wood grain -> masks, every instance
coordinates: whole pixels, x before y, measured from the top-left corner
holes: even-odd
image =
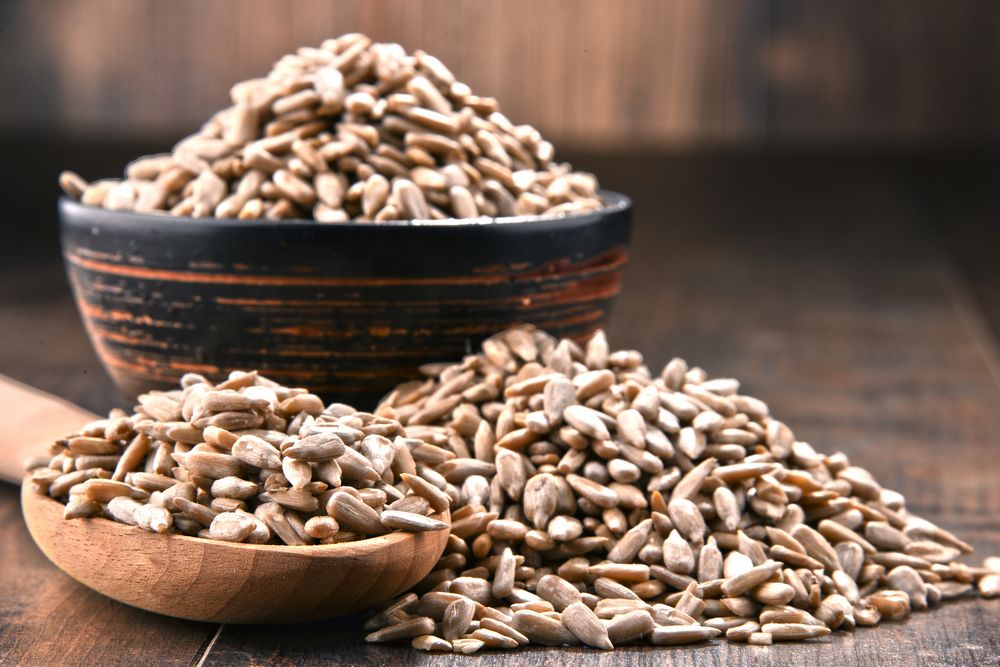
[[[718,375],[734,375],[821,451],[842,450],[909,498],[910,506],[975,544],[978,557],[1000,554],[1000,483],[994,463],[1000,423],[996,341],[942,244],[924,230],[935,224],[946,230],[958,203],[947,206],[949,192],[962,194],[962,207],[992,200],[992,173],[963,162],[936,160],[923,178],[902,178],[898,162],[839,159],[768,158],[728,156],[662,159],[632,154],[615,159],[580,156],[578,163],[597,172],[609,187],[630,193],[637,202],[632,261],[612,320],[611,339],[616,346],[640,348],[655,365],[678,353]],[[637,648],[609,654],[580,650],[533,649],[515,656],[500,653],[471,658],[477,665],[554,664],[920,665],[1000,665],[1000,602],[969,599],[900,622],[833,636],[825,642],[757,649],[718,642],[702,647],[654,650]],[[126,627],[143,648],[154,633],[149,621],[175,623],[113,603],[74,584],[46,563],[16,519],[14,492],[0,488],[0,571],[1,662],[18,664],[35,655],[39,635],[51,636],[62,628],[60,616],[24,624],[30,608],[100,602],[118,615],[85,616],[94,632]],[[469,664],[469,658],[424,656],[404,647],[364,646],[358,616],[336,621],[278,628],[226,626],[203,657],[205,665],[372,664]],[[137,647],[137,659],[152,663],[191,660],[186,642],[161,642],[156,653]],[[66,638],[66,655],[104,656],[98,634],[79,633]],[[0,351],[0,369],[30,381],[32,362]],[[109,381],[101,377],[66,394],[74,399],[108,389]],[[46,313],[73,312],[69,296],[49,302]],[[107,661],[128,662],[124,641],[112,645]],[[181,636],[193,626],[209,638],[217,627],[175,622]],[[959,174],[964,188],[945,189],[941,176]],[[92,361],[83,358],[65,363],[68,376]],[[926,189],[938,189],[938,205],[926,208]],[[37,653],[54,664],[61,662],[51,649]],[[77,330],[65,334],[66,346],[83,333]],[[29,307],[6,301],[20,312]],[[984,229],[977,238],[994,238]],[[50,591],[54,579],[64,586]]]
[[[49,563],[34,544],[20,515],[17,487],[0,483],[0,593],[0,665],[129,665],[144,664],[185,665],[194,664],[219,626],[178,620],[128,607],[89,590],[62,573]]]
[[[301,0],[293,7],[271,0],[178,0],[168,3],[132,3],[115,0],[69,0],[55,4],[15,0],[0,6],[0,21],[8,27],[0,44],[0,78],[7,94],[0,98],[0,122],[14,128],[32,127],[119,136],[147,134],[174,139],[198,126],[228,101],[228,88],[238,80],[263,75],[281,54],[354,30],[437,54],[477,91],[498,97],[512,120],[535,124],[559,144],[590,147],[749,144],[765,139],[792,141],[925,142],[995,140],[1000,136],[1000,89],[995,85],[1000,57],[1000,4],[986,0],[920,1],[864,0],[812,3],[784,0],[738,3],[721,0],[561,0],[488,3],[465,0]]]
[[[1000,89],[995,85],[1000,65],[1000,5],[979,0],[942,3],[931,0],[917,0],[903,4],[862,0],[842,0],[838,2],[804,3],[793,0],[772,0],[769,25],[767,106],[770,135],[787,142],[837,138],[858,143],[877,142],[963,141],[971,143],[1000,137],[1000,125],[995,121],[1000,107]]]
[[[305,0],[290,7],[270,0],[224,0],[217,2],[123,3],[112,0],[73,0],[47,7],[24,1],[5,6],[7,22],[18,27],[0,47],[0,69],[6,58],[31,63],[30,71],[50,74],[42,79],[11,65],[0,72],[15,92],[0,99],[0,122],[30,122],[87,131],[175,136],[195,128],[228,102],[229,87],[238,80],[264,75],[279,56],[345,32],[362,31],[381,41],[398,41],[409,49],[422,48],[438,56],[478,92],[499,97],[509,118],[537,125],[550,138],[598,145],[622,142],[716,140],[752,137],[763,126],[762,45],[766,4],[734,5],[723,0],[636,0],[622,4],[606,0],[485,3],[456,0],[389,0],[385,2]]]
[[[0,374],[0,404],[18,407],[12,413],[5,428],[0,433],[0,479],[17,484],[23,475],[23,461],[27,456],[48,455],[48,446],[55,438],[75,430],[84,423],[96,418],[94,414],[64,400],[23,384]]]

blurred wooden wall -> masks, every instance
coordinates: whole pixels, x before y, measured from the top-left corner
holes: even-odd
[[[498,97],[508,117],[537,125],[556,141],[587,147],[708,145],[778,142],[970,143],[1000,139],[1000,2],[990,0],[582,0],[294,0],[2,0],[0,16],[0,133],[31,131],[73,134],[176,136],[195,127],[226,102],[231,83],[264,73],[281,54],[351,30],[436,54],[476,91]]]

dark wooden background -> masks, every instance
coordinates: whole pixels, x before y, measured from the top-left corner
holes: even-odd
[[[438,55],[478,92],[496,96],[511,119],[534,124],[562,145],[607,148],[758,144],[762,142],[835,144],[996,143],[1000,134],[1000,4],[992,0],[747,0],[508,0],[504,2],[469,0],[173,0],[164,3],[123,0],[6,0],[0,4],[0,132],[33,129],[43,134],[177,137],[193,129],[224,104],[232,82],[266,73],[272,61],[302,45],[316,45],[327,37],[354,30]]]

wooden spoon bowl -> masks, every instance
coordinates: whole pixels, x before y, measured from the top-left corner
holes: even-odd
[[[63,520],[63,504],[33,491],[27,481],[22,484],[21,500],[24,517],[33,539],[49,559],[68,575],[94,590],[123,603],[162,614],[191,620],[230,623],[280,623],[332,618],[368,608],[408,590],[428,574],[444,550],[449,533],[448,529],[419,533],[396,531],[384,536],[340,544],[297,547],[232,543],[172,534],[160,535],[102,518]],[[434,517],[450,524],[447,510]]]

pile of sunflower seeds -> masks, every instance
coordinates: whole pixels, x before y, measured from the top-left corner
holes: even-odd
[[[165,212],[177,216],[253,219],[312,219],[325,222],[566,215],[601,208],[595,177],[554,161],[554,147],[529,125],[515,125],[500,112],[496,99],[476,95],[439,60],[421,50],[409,55],[399,44],[374,43],[362,34],[348,34],[282,57],[266,77],[237,83],[231,90],[232,105],[216,113],[199,132],[180,141],[170,154],[143,157],[128,165],[125,180],[109,179],[88,183],[74,172],[63,172],[59,183],[69,196],[91,206],[141,212]]]
[[[310,545],[352,541],[397,530],[422,531],[447,529],[447,524],[431,516],[435,511],[424,497],[410,493],[403,479],[416,474],[423,442],[402,437],[404,430],[398,421],[361,412],[340,403],[324,407],[320,398],[304,389],[283,387],[255,372],[235,372],[215,387],[200,375],[185,375],[180,390],[142,394],[132,416],[118,410],[53,444],[51,455],[28,462],[33,489],[64,502],[66,519],[100,516],[158,533],[177,533],[224,541],[263,544]]]
[[[1000,558],[988,558],[981,568],[956,562],[972,548],[957,537],[908,511],[903,496],[881,485],[842,453],[822,455],[771,414],[765,402],[741,392],[737,379],[708,377],[705,371],[674,358],[655,376],[636,350],[611,351],[602,331],[582,347],[530,328],[516,328],[484,341],[481,352],[456,363],[425,368],[429,379],[400,386],[383,400],[375,414],[401,421],[408,436],[422,439],[439,460],[406,481],[437,510],[451,502],[452,524],[447,549],[432,573],[412,591],[378,609],[367,623],[368,642],[409,640],[416,649],[472,653],[482,648],[513,649],[527,644],[588,646],[604,649],[637,642],[668,645],[702,642],[724,634],[731,641],[757,644],[818,638],[840,630],[906,618],[912,612],[977,591],[986,598],[1000,595]]]

